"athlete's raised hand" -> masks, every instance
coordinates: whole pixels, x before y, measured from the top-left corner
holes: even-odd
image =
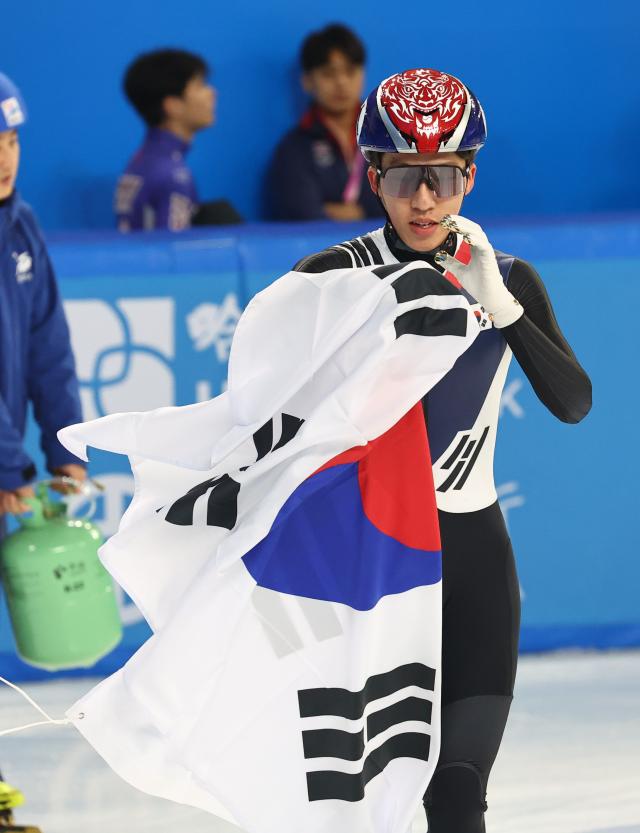
[[[515,322],[523,313],[523,308],[505,286],[499,270],[493,249],[482,228],[477,224],[459,215],[445,215],[440,222],[443,227],[461,235],[466,243],[470,245],[471,255],[469,263],[465,264],[444,252],[439,252],[435,257],[436,262],[454,275],[466,291],[481,304],[489,315],[495,326],[499,328],[505,327]]]

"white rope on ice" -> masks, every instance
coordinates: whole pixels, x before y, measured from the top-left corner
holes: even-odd
[[[68,718],[58,719],[54,719],[29,696],[25,691],[15,684],[0,676],[0,682],[11,688],[20,694],[35,709],[47,720],[40,721],[9,729],[0,731],[0,736],[4,736],[22,731],[34,727],[49,725],[68,725],[73,722]],[[79,715],[80,718],[85,715]]]

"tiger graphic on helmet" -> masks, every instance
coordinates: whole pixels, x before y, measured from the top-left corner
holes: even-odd
[[[418,153],[437,152],[441,143],[454,132],[464,116],[468,98],[466,89],[455,77],[425,69],[417,69],[390,77],[380,88],[380,103],[395,126],[410,141],[414,142]]]
[[[418,68],[396,74],[386,79],[372,92],[364,103],[358,125],[358,143],[362,151],[427,153],[477,149],[486,141],[486,125],[483,110],[475,95],[455,76],[432,69]]]

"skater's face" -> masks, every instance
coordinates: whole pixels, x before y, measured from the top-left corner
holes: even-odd
[[[364,78],[364,67],[353,63],[345,54],[338,50],[333,50],[329,55],[328,61],[323,65],[305,73],[302,79],[303,88],[320,108],[329,115],[338,116],[355,111],[361,100]]]
[[[475,164],[471,164],[468,169],[464,160],[454,153],[399,154],[384,153],[381,162],[382,177],[372,166],[367,172],[371,188],[380,198],[395,230],[403,242],[413,250],[427,252],[440,246],[446,239],[449,232],[438,223],[446,215],[459,214],[464,196],[473,189],[476,170]],[[428,187],[427,181],[423,179],[414,191],[405,196],[396,196],[391,178],[385,183],[386,172],[392,168],[402,166],[426,166],[454,166],[460,169],[461,174],[455,176],[460,182],[460,192],[450,196],[440,196]]]
[[[187,84],[181,96],[170,96],[164,99],[163,105],[169,120],[180,125],[187,132],[194,133],[212,125],[215,119],[215,108],[217,97],[217,91],[203,76],[199,75],[191,79]]]
[[[19,165],[20,148],[17,130],[0,131],[0,200],[5,199],[11,195],[14,189]]]

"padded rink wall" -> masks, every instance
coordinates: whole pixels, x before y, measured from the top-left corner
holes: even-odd
[[[496,462],[496,483],[516,553],[523,598],[521,650],[537,651],[567,647],[619,647],[640,644],[638,497],[637,477],[638,449],[635,428],[640,410],[637,359],[637,318],[640,307],[640,216],[583,220],[571,219],[485,226],[495,247],[532,261],[545,280],[562,328],[594,384],[594,408],[584,422],[576,426],[562,425],[541,405],[514,361],[504,393]],[[366,230],[361,224],[352,227],[325,224],[267,225],[174,235],[160,233],[123,238],[110,233],[56,236],[49,241],[71,328],[86,419],[113,412],[188,403],[214,396],[223,389],[230,343],[235,324],[248,299],[308,253]],[[106,535],[113,533],[131,495],[132,480],[126,458],[92,451],[91,473],[107,486],[95,516]],[[100,674],[114,671],[148,636],[148,628],[129,599],[120,598],[126,636],[120,646],[92,670]],[[16,657],[4,601],[0,613],[0,674],[16,680],[52,676],[26,666]],[[26,442],[38,461],[37,434],[31,424]]]

